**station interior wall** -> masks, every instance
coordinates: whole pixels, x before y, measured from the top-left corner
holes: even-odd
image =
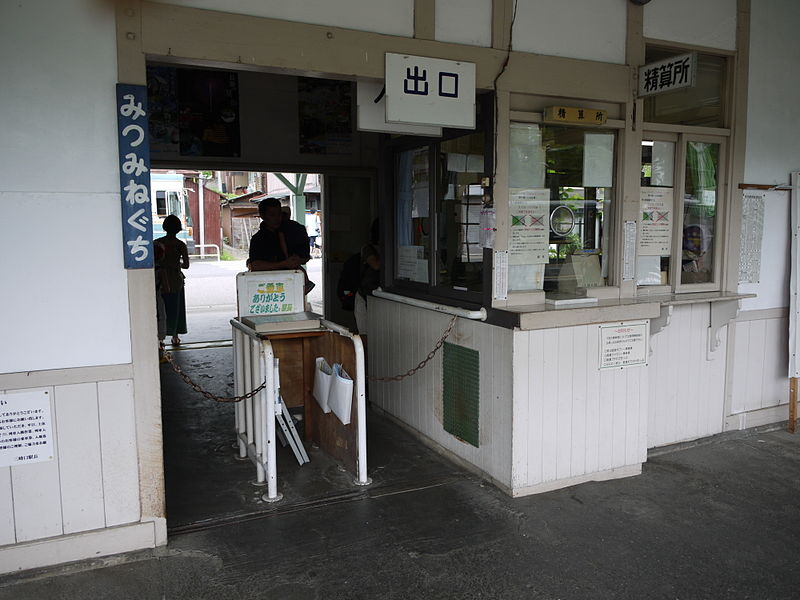
[[[133,426],[119,432],[107,424],[129,420],[137,410],[130,387],[133,378],[129,294],[119,235],[119,185],[114,87],[117,81],[117,34],[113,5],[89,0],[62,2],[5,4],[0,11],[0,55],[15,58],[0,62],[0,80],[14,84],[0,87],[0,154],[0,270],[3,274],[0,329],[0,388],[5,394],[35,386],[54,391],[54,432],[61,445],[48,475],[40,475],[35,466],[0,469],[0,506],[33,507],[46,527],[27,529],[26,511],[5,512],[0,528],[2,550],[41,538],[49,538],[115,529],[116,542],[104,545],[112,551],[165,543],[165,529],[144,512],[143,483],[134,477],[114,483],[99,460],[106,447],[121,468],[151,452],[160,439],[143,439]],[[779,357],[785,348],[788,269],[788,192],[771,192],[766,202],[761,282],[739,287],[759,296],[742,304],[747,312],[766,311],[734,323],[735,337],[723,331],[724,352],[720,356],[729,385],[712,364],[714,416],[697,416],[704,426],[682,426],[685,436],[667,432],[647,442],[652,445],[723,430],[729,415],[718,413],[721,389],[733,414],[778,406],[786,375],[775,369],[755,380],[756,355]],[[790,171],[799,170],[797,144],[800,136],[799,82],[792,75],[799,58],[794,32],[800,22],[800,7],[791,0],[752,0],[745,183],[787,184]],[[345,6],[322,3],[188,1],[175,4],[355,28],[408,37],[413,34],[413,0],[346,0]],[[653,2],[645,8],[645,36],[730,50],[732,0],[713,0],[719,28],[687,29],[686,14],[697,15],[696,24],[709,23],[709,15],[697,12],[697,2],[681,0],[680,22],[661,13],[664,3]],[[449,41],[485,45],[487,22],[471,18],[477,13],[488,19],[487,2],[470,1],[470,11],[458,14],[452,1],[438,0],[436,9],[456,20],[435,34]],[[597,39],[575,45],[583,58],[619,61],[624,34],[615,18],[604,30],[593,20],[575,27],[571,40]],[[518,44],[537,27],[546,27],[549,13],[526,13],[529,3],[524,2],[514,34]],[[60,549],[34,561],[60,562],[71,557]],[[612,15],[621,15],[625,1],[603,0]],[[101,506],[103,522],[87,520],[80,516]],[[88,494],[86,503],[74,491],[88,485],[102,495]],[[597,2],[587,0],[579,5],[587,13],[597,12]],[[754,372],[753,378],[731,374],[740,365]],[[79,462],[84,449],[91,448],[90,469]],[[768,397],[750,398],[759,384],[769,390]],[[125,533],[118,528],[123,523],[142,526]],[[84,420],[64,417],[80,408]],[[680,315],[690,328],[694,314]],[[509,472],[494,471],[499,479],[511,478]],[[34,556],[28,545],[18,555]],[[498,423],[498,436],[511,425]],[[71,521],[56,514],[77,515]],[[673,363],[671,372],[684,373]],[[747,426],[741,419],[730,425]]]

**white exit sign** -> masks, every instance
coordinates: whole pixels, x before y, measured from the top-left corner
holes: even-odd
[[[404,123],[468,129],[475,129],[475,64],[471,63],[399,54],[387,53],[385,59],[386,121],[390,123]]]

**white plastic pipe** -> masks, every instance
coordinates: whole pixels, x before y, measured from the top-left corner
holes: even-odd
[[[452,306],[430,302],[387,292],[380,289],[376,289],[373,294],[378,297],[418,307],[468,319],[485,321],[487,317],[486,309],[482,307],[478,310],[470,310]]]

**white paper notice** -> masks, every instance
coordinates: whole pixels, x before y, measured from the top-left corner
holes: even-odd
[[[541,130],[537,124],[511,123],[510,131],[509,184],[511,188],[536,188],[544,186],[545,178],[545,152],[541,142]]]
[[[496,251],[494,254],[494,273],[493,298],[503,300],[507,299],[508,293],[508,271],[509,267],[508,263],[509,255],[509,251]]]
[[[397,276],[402,279],[425,283],[428,283],[428,272],[427,268],[428,262],[424,257],[424,246],[400,246],[398,250]]]
[[[653,141],[652,152],[651,185],[656,186],[665,186],[670,187],[674,185],[674,142]]]
[[[623,266],[623,280],[628,281],[633,280],[635,276],[635,253],[637,226],[635,221],[625,221],[624,226]]]
[[[45,390],[31,390],[0,395],[0,467],[17,466],[53,460],[52,424],[49,392]]]
[[[584,187],[612,187],[614,156],[614,134],[606,133],[586,133],[584,149],[583,182]]]
[[[600,343],[599,369],[623,368],[647,365],[649,330],[649,321],[639,321],[635,322],[626,322],[613,325],[599,325]]]
[[[480,218],[481,235],[480,239],[481,247],[492,249],[494,248],[496,227],[496,210],[492,207],[489,208],[482,208]]]
[[[640,199],[641,219],[639,229],[639,256],[669,256],[671,252],[673,201],[673,189],[669,188],[641,187]]]
[[[549,221],[550,189],[528,189],[511,191],[509,205],[510,217],[509,264],[515,265],[524,264],[540,264],[549,262]]]
[[[758,283],[760,279],[764,216],[764,202],[767,192],[754,190],[743,190],[742,209],[741,248],[740,252],[739,283]]]

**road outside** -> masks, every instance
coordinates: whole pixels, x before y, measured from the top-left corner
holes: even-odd
[[[235,274],[246,271],[245,260],[225,261],[208,261],[192,260],[189,269],[184,271],[186,276],[185,287],[187,310],[187,325],[188,333],[181,335],[181,340],[186,343],[231,340],[230,319],[237,315]],[[322,262],[321,258],[313,258],[306,266],[309,277],[317,285],[308,296],[313,311],[322,314],[323,306],[323,280],[321,276]]]

